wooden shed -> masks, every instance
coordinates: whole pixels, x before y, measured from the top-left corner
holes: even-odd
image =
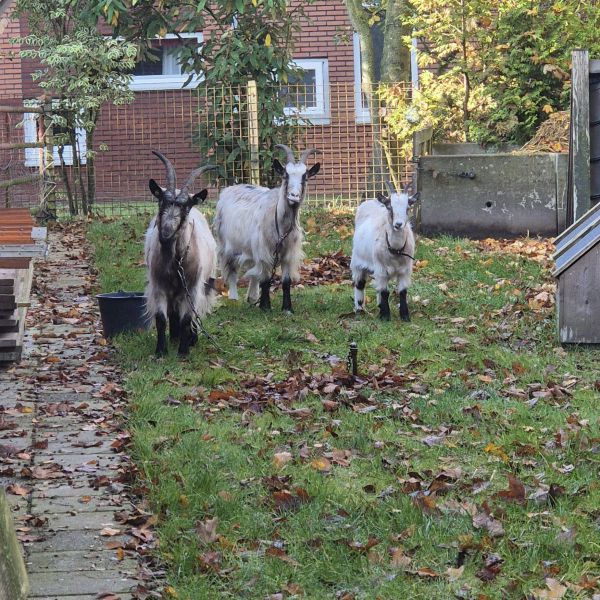
[[[600,203],[598,203],[558,237],[555,241],[556,250],[553,256],[555,263],[554,275],[557,279],[557,308],[559,340],[562,343],[600,344]]]
[[[36,227],[29,209],[0,209],[0,363],[19,361],[21,357],[27,308],[29,307],[33,270],[33,258],[45,256],[47,251],[46,236],[46,228]]]

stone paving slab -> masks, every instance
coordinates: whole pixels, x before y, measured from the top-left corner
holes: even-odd
[[[114,508],[111,510],[72,513],[64,512],[43,515],[48,519],[47,527],[49,531],[57,532],[60,531],[93,531],[99,534],[104,527],[123,532],[123,527],[116,522],[113,517],[114,513]],[[32,508],[32,512],[35,516],[39,514],[35,503]],[[106,540],[115,536],[105,536]]]
[[[85,530],[74,530],[68,531],[65,530],[56,532],[43,532],[42,540],[26,545],[31,561],[35,560],[33,555],[40,552],[88,551],[100,551],[106,549],[106,543],[120,541],[124,546],[129,538],[126,536],[114,536],[109,538],[101,537],[99,531]]]
[[[70,483],[58,482],[45,482],[34,490],[33,497],[34,501],[39,499],[56,498],[62,498],[71,497],[78,498],[82,496],[102,496],[106,495],[106,488],[94,488],[88,486],[88,476],[81,476],[75,479],[71,478]]]
[[[43,595],[45,596],[30,596],[30,598],[34,598],[37,600],[98,600],[97,593],[92,595],[84,595],[86,596],[79,595],[71,596],[73,595],[65,596],[61,595],[59,596],[55,595],[51,596]],[[134,600],[133,595],[128,594],[119,593],[114,596],[119,600]]]
[[[112,503],[109,497],[104,494],[97,495],[89,495],[43,498],[32,498],[32,512],[37,515],[43,515],[59,513],[63,512],[68,513],[82,513],[111,511],[111,513],[121,508]]]
[[[34,572],[29,575],[30,589],[30,597],[56,594],[66,595],[97,594],[111,592],[129,592],[137,582],[112,570],[103,572],[93,571],[81,571],[68,573],[56,572]]]
[[[104,551],[86,552],[67,551],[61,552],[48,552],[36,554],[35,561],[28,561],[27,566],[29,573],[50,571],[55,572],[96,571],[103,572],[114,568],[117,569],[122,573],[131,574],[135,573],[136,565],[135,561],[128,559],[119,560],[115,551],[103,550]]]

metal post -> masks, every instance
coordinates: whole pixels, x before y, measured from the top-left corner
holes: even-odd
[[[358,348],[356,342],[351,342],[349,347],[348,362],[348,371],[353,375],[351,376],[356,377],[358,373],[357,357],[358,353]]]
[[[260,185],[260,169],[259,146],[258,104],[258,94],[256,81],[252,80],[248,82],[248,135],[250,150],[251,183],[255,185]]]

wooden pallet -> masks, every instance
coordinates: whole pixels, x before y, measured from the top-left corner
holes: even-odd
[[[21,359],[23,343],[26,313],[29,306],[33,271],[34,258],[44,256],[47,250],[46,241],[46,229],[36,227],[28,209],[0,209],[0,363],[17,362]]]

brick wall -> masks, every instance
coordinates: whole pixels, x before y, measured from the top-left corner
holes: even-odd
[[[196,93],[184,90],[137,92],[134,104],[119,107],[107,106],[103,108],[95,138],[95,149],[106,146],[109,150],[98,152],[96,161],[97,171],[97,193],[99,201],[125,201],[148,198],[148,178],[154,177],[161,181],[165,174],[162,165],[151,153],[151,149],[159,149],[171,159],[182,177],[202,160],[192,138],[197,128],[199,103]],[[354,62],[351,26],[342,0],[321,0],[308,6],[296,47],[295,58],[316,58],[328,60],[331,121],[329,125],[318,125],[299,131],[299,147],[317,147],[325,152],[318,159],[322,164],[321,174],[310,183],[310,193],[358,199],[365,186],[371,162],[370,157],[373,145],[371,126],[356,123],[354,97]],[[15,62],[15,68],[20,69],[21,83],[19,90],[24,98],[37,97],[40,91],[30,78],[36,67],[31,61]],[[8,35],[0,38],[0,48],[6,47]],[[8,25],[14,30],[19,30],[19,22]],[[17,85],[19,71],[11,76]]]
[[[19,98],[23,96],[22,83],[21,61],[17,55],[17,48],[10,43],[10,39],[21,35],[21,31],[19,22],[11,18],[12,9],[14,2],[11,0],[4,5],[0,15],[0,99],[15,98]]]

